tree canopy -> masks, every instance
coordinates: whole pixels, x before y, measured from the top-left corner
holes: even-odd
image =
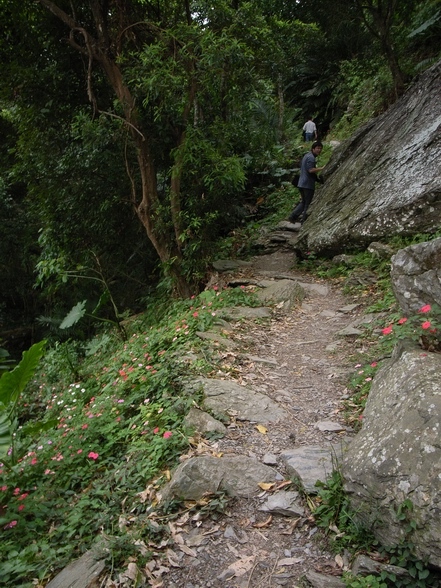
[[[289,157],[305,115],[315,116],[322,134],[344,117],[349,103],[356,104],[365,117],[364,104],[371,105],[370,115],[377,113],[399,94],[416,71],[440,55],[436,40],[441,18],[436,1],[398,3],[394,0],[306,1],[259,0],[255,2],[204,1],[84,0],[72,4],[63,0],[12,1],[0,0],[2,36],[0,51],[3,75],[0,84],[1,123],[5,130],[2,165],[2,201],[16,225],[5,239],[19,227],[18,206],[31,218],[18,251],[33,251],[40,282],[49,293],[71,276],[100,274],[116,292],[122,306],[128,306],[159,281],[186,298],[201,287],[216,239],[230,231],[238,221],[237,213],[248,196],[249,178],[277,152]],[[63,292],[65,308],[82,290],[77,281],[75,288]],[[24,282],[32,283],[32,267]]]

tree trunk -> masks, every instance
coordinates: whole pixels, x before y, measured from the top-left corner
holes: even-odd
[[[129,88],[125,83],[119,65],[109,49],[110,44],[109,33],[106,26],[107,19],[101,4],[91,1],[90,4],[95,23],[97,38],[78,25],[75,20],[50,0],[38,0],[42,5],[66,24],[71,30],[69,44],[89,59],[88,86],[89,99],[95,104],[91,82],[91,64],[93,60],[100,65],[123,109],[125,122],[136,148],[138,165],[141,181],[141,195],[138,200],[132,184],[132,201],[137,214],[166,271],[171,275],[178,295],[182,297],[188,297],[192,294],[190,286],[181,270],[182,258],[180,247],[180,186],[181,166],[177,164],[172,181],[172,194],[171,215],[176,236],[173,240],[153,220],[159,205],[156,171],[150,147],[149,137],[143,134],[134,99]],[[73,31],[82,36],[84,45],[78,43]],[[181,134],[181,144],[186,135]],[[189,93],[193,100],[193,90]]]

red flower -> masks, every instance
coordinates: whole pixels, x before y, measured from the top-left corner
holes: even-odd
[[[373,362],[369,365],[371,365],[371,367],[377,367],[378,363],[377,365],[377,362]]]
[[[407,320],[408,319],[404,317],[400,319],[399,318],[398,323],[399,325],[404,324]]]
[[[393,329],[391,324],[390,326],[389,324],[389,326],[383,329],[382,330],[383,335],[387,335],[391,333]]]
[[[172,436],[172,432],[170,431],[166,431],[165,433],[164,431],[163,438],[167,439],[171,437]]]
[[[99,454],[95,452],[91,452],[88,454],[88,458],[95,460],[99,457]]]
[[[420,308],[419,312],[424,313],[426,313],[430,311],[431,310],[431,306],[428,304]]]
[[[431,325],[430,321],[425,321],[421,326],[424,330],[429,329]]]
[[[157,434],[159,431],[159,427],[156,427],[153,431],[154,434]]]

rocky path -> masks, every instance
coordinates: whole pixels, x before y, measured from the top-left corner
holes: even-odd
[[[258,427],[260,423],[232,419],[225,436],[209,443],[209,451],[218,455],[238,455],[254,457],[278,470],[281,488],[286,478],[286,465],[280,457],[284,452],[297,448],[337,444],[354,434],[344,421],[342,402],[347,393],[345,385],[349,374],[354,371],[356,339],[340,333],[356,321],[363,311],[354,299],[344,296],[336,286],[291,269],[292,253],[279,252],[257,258],[251,266],[221,279],[268,279],[288,276],[302,283],[307,295],[300,306],[286,313],[276,311],[270,321],[248,321],[236,323],[230,337],[241,351],[224,350],[223,355],[226,377],[267,395],[285,409],[287,417],[276,423]],[[239,498],[229,503],[225,513],[211,519],[187,513],[172,525],[176,545],[168,552],[170,567],[158,580],[157,586],[173,588],[267,588],[279,586],[300,587],[300,578],[307,572],[317,572],[337,577],[341,575],[342,562],[331,553],[326,535],[316,526],[304,497],[302,514],[279,514],[262,510],[268,499],[268,493],[263,488],[261,494],[250,499]]]

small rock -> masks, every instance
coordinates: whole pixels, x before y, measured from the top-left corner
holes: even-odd
[[[315,428],[316,428],[323,432],[327,431],[328,432],[337,432],[346,431],[346,427],[340,424],[340,423],[329,421],[323,421],[315,423]]]
[[[286,516],[293,517],[303,516],[305,511],[303,507],[299,504],[295,502],[299,496],[299,493],[294,491],[288,491],[284,492],[279,492],[273,495],[269,496],[265,504],[260,509],[261,511],[279,514]]]
[[[277,458],[275,455],[271,454],[265,454],[262,459],[262,460],[265,465],[273,466],[277,466]]]

